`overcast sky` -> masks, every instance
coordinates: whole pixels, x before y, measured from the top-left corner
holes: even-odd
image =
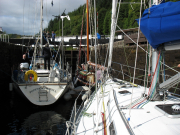
[[[40,1],[42,0],[0,0],[0,28],[1,26],[4,32],[5,30],[7,34],[33,35],[37,33],[40,29]],[[69,12],[73,11],[79,7],[80,5],[84,5],[86,2],[86,0],[49,0],[43,0],[43,20],[44,20],[43,24],[43,28],[47,27],[49,21],[55,18],[51,15],[57,15],[62,14],[65,9],[66,9],[65,13],[67,14]],[[52,7],[51,3],[53,1],[53,5]]]

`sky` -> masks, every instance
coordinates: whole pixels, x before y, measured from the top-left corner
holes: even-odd
[[[0,0],[0,27],[2,27],[2,30],[6,32],[7,34],[11,34],[30,35],[34,35],[40,31],[40,4],[41,0]],[[86,0],[48,0],[43,0],[43,28],[45,28],[48,26],[48,22],[52,19],[54,19],[55,18],[51,15],[57,15],[62,14],[64,10],[66,14],[75,10],[81,5],[84,5],[86,2]],[[53,5],[52,7],[51,3],[53,1]]]

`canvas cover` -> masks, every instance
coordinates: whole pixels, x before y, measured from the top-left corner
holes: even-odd
[[[169,2],[163,3],[159,5],[155,5],[150,8],[145,10],[142,16],[140,24],[140,29],[147,39],[152,47],[155,49],[161,44],[167,42],[171,41],[178,40],[180,39],[180,1],[176,2]],[[139,19],[135,20],[137,21],[139,25]]]

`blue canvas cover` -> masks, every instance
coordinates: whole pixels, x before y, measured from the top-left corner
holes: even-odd
[[[145,10],[142,16],[140,24],[140,29],[147,39],[152,47],[155,49],[161,44],[167,42],[171,41],[178,40],[180,39],[180,1],[176,2],[169,2],[163,3],[159,5],[155,5],[150,8]],[[135,20],[137,21],[139,25],[139,19]]]

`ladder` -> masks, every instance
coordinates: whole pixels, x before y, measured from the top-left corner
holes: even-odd
[[[39,90],[38,94],[39,92],[39,102],[47,102],[48,100],[48,91],[46,90]]]

